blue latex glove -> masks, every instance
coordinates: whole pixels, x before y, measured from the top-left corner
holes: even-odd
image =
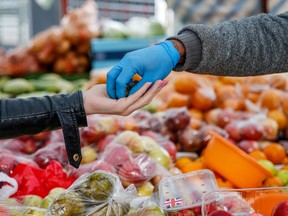
[[[129,95],[130,95],[137,91],[141,86],[147,82],[150,82],[154,83],[158,80],[162,80],[169,75],[169,74],[179,61],[180,57],[179,53],[173,45],[171,41],[164,41],[153,46],[127,53],[121,61],[107,73],[107,91],[110,97],[114,99],[126,97],[125,93],[127,86],[132,83],[132,79],[135,74],[138,74],[143,78],[130,90]]]

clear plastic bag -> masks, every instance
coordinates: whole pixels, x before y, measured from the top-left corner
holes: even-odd
[[[107,172],[101,171],[97,171],[90,174],[84,174],[71,185],[67,190],[67,191],[59,195],[50,205],[47,214],[49,216],[57,215],[58,216],[88,215],[99,216],[119,216],[126,215],[130,208],[130,202],[137,196],[136,187],[129,187],[124,189],[118,176]]]

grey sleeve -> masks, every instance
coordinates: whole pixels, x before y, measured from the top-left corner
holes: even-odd
[[[282,14],[275,16],[267,14],[261,14],[256,16],[244,18],[237,20],[227,21],[210,27],[202,25],[191,25],[184,28],[179,32],[177,36],[169,38],[179,39],[184,45],[186,50],[186,58],[184,64],[178,64],[173,71],[187,71],[200,74],[205,74],[229,76],[245,76],[262,75],[271,73],[288,72],[288,12]]]

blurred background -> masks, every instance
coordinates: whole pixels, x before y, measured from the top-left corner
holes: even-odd
[[[151,45],[171,35],[175,34],[184,26],[190,24],[201,24],[210,25],[233,19],[256,15],[262,13],[278,14],[288,10],[288,0],[148,0],[144,1],[138,0],[0,0],[0,75],[21,76],[33,73],[52,72],[63,74],[86,74],[92,71],[110,67],[118,61],[128,52]]]

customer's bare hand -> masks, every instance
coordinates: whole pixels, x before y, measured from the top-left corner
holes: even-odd
[[[105,114],[124,115],[128,115],[134,111],[150,103],[157,94],[167,83],[167,81],[157,80],[150,89],[151,83],[147,83],[141,87],[138,91],[128,97],[117,99],[111,99],[108,95],[106,89],[106,84],[99,84],[90,89],[83,94],[84,104],[86,115],[95,114]]]

